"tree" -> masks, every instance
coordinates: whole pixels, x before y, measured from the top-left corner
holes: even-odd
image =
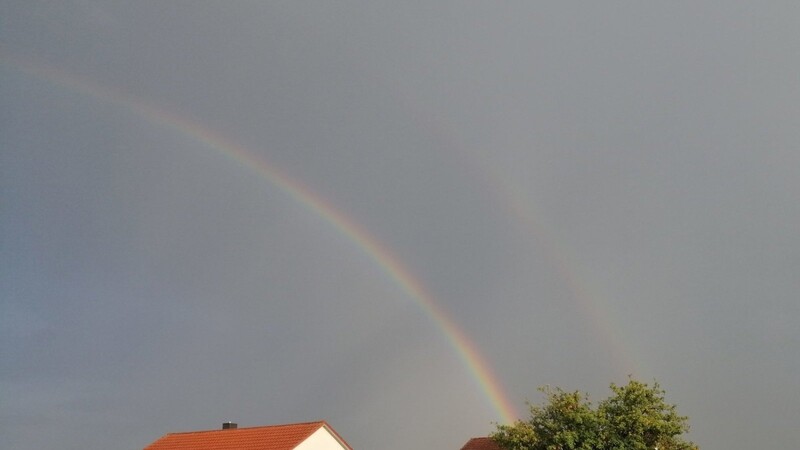
[[[530,418],[526,421],[518,421],[511,425],[497,425],[497,431],[489,436],[505,450],[693,450],[697,448],[693,443],[683,440],[681,435],[689,430],[688,418],[677,414],[676,406],[665,402],[664,392],[656,381],[652,386],[632,379],[625,386],[610,385],[613,395],[601,402],[594,408],[587,395],[578,391],[568,392],[558,388],[543,387],[539,389],[545,394],[546,402],[540,406],[529,404]]]

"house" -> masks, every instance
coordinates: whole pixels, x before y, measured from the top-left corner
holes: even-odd
[[[460,450],[502,450],[498,444],[488,437],[478,437],[476,438],[471,438]]]
[[[353,450],[325,421],[278,425],[240,428],[234,423],[224,423],[222,429],[202,431],[168,433],[148,446],[143,450],[298,450]]]

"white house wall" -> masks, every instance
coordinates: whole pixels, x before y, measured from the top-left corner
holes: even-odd
[[[296,447],[294,450],[349,450],[344,446],[323,426]]]

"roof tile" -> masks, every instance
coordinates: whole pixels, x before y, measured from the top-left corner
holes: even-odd
[[[479,437],[475,438],[472,438],[463,446],[461,450],[501,450],[501,447],[494,441],[488,437]]]
[[[143,450],[292,450],[321,427],[326,426],[324,421],[303,423],[243,428],[173,433],[169,433],[148,446]]]

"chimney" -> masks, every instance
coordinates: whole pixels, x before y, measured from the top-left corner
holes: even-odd
[[[223,430],[232,429],[237,429],[238,426],[237,423],[229,422],[225,422],[222,424],[222,428]]]

